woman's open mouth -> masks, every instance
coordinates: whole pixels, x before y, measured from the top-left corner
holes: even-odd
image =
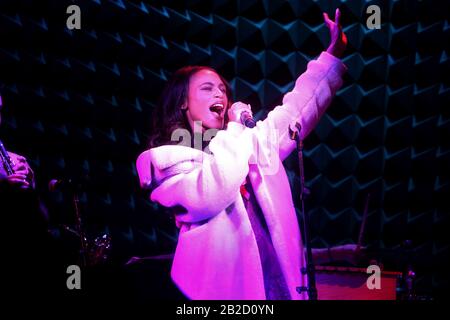
[[[218,116],[222,118],[222,113],[224,109],[224,105],[220,103],[215,103],[210,107],[210,111],[214,113]]]

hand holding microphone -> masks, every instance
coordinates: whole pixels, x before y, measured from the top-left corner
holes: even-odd
[[[253,115],[251,109],[251,105],[240,102],[237,102],[233,104],[232,105],[228,111],[228,115],[229,121],[234,121],[240,123],[241,123],[247,127],[251,128],[255,127],[256,123],[254,119],[253,120]]]

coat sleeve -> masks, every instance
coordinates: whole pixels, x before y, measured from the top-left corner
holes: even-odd
[[[240,187],[248,173],[248,162],[251,152],[251,137],[238,124],[231,124],[227,129],[219,132],[209,144],[210,154],[195,150],[203,155],[200,162],[197,156],[195,161],[186,156],[186,159],[180,159],[168,166],[153,160],[148,161],[143,157],[138,158],[137,165],[140,178],[143,186],[144,173],[153,171],[148,166],[153,165],[154,175],[158,181],[150,196],[151,200],[157,202],[166,207],[177,207],[177,212],[182,207],[181,212],[176,215],[176,221],[193,223],[205,220],[213,217],[228,207],[236,200]],[[148,168],[142,169],[143,165]],[[173,150],[178,150],[176,146]]]
[[[308,63],[307,69],[296,81],[293,90],[286,94],[283,99],[282,105],[278,106],[268,114],[268,117],[263,121],[259,121],[257,125],[258,135],[268,136],[274,129],[276,132],[276,142],[280,159],[283,160],[295,149],[295,142],[290,139],[288,127],[295,128],[295,122],[299,121],[302,127],[301,134],[303,140],[314,128],[317,124],[329,105],[336,92],[342,86],[342,76],[346,69],[345,65],[337,58],[326,52],[322,52],[318,59]]]

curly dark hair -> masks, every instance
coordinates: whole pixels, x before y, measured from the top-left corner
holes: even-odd
[[[193,133],[186,116],[186,111],[181,108],[188,101],[189,84],[191,77],[198,72],[202,70],[209,70],[215,72],[224,84],[226,88],[226,94],[228,98],[228,108],[232,100],[232,95],[231,88],[227,81],[213,68],[205,66],[186,66],[177,70],[173,75],[167,84],[161,95],[152,117],[152,127],[150,137],[149,147],[152,148],[164,145],[168,145],[178,143],[170,140],[175,129],[187,129],[193,137]],[[227,117],[225,114],[225,124],[227,121]]]

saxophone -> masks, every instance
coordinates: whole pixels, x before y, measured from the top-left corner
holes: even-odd
[[[14,163],[11,159],[3,144],[1,140],[0,141],[0,160],[1,164],[4,168],[5,171],[8,176],[14,174],[14,170],[13,168],[15,164]]]

